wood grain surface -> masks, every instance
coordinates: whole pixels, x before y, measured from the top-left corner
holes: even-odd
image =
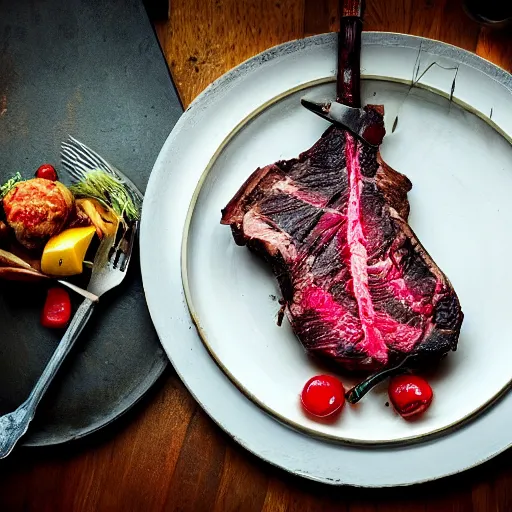
[[[152,511],[169,510],[192,511],[316,511],[337,510],[349,512],[512,512],[512,473],[511,454],[507,452],[478,468],[436,483],[401,489],[373,490],[328,487],[302,480],[263,463],[243,450],[216,426],[197,405],[170,369],[152,392],[120,421],[86,440],[57,449],[17,450],[9,459],[0,462],[0,511]],[[282,42],[312,34],[337,30],[337,0],[172,0],[170,21],[155,26],[185,107],[212,81],[234,66],[257,53]],[[442,40],[475,52],[512,72],[512,34],[481,28],[466,17],[458,0],[367,0],[365,29],[410,33]]]

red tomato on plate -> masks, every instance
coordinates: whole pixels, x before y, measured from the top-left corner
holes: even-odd
[[[37,170],[35,174],[35,177],[52,181],[57,181],[58,177],[55,169],[52,165],[48,164],[42,164]]]
[[[301,401],[304,408],[307,412],[315,416],[322,417],[330,416],[339,410],[345,404],[345,393],[344,388],[340,380],[330,375],[318,375],[310,379],[305,385],[301,394]]]
[[[433,399],[433,393],[432,389],[426,380],[421,377],[407,374],[394,376],[390,381],[388,390],[389,398],[395,409],[402,417],[407,418],[421,414],[429,407]]]
[[[49,289],[44,307],[41,316],[41,323],[44,327],[51,328],[62,328],[66,327],[70,320],[72,307],[71,306],[70,296],[66,290],[58,287],[54,287]]]

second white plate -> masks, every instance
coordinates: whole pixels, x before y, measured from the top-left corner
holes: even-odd
[[[290,43],[271,49],[236,68],[206,90],[184,114],[166,142],[154,167],[145,197],[141,233],[141,259],[145,291],[153,321],[163,345],[173,365],[190,392],[211,418],[237,442],[262,459],[297,475],[330,484],[375,487],[414,484],[454,474],[487,460],[511,445],[509,421],[512,411],[512,395],[508,392],[498,403],[450,434],[403,446],[390,445],[379,447],[329,442],[283,425],[239,391],[208,353],[191,320],[182,285],[180,246],[184,230],[188,227],[187,212],[201,176],[230,133],[252,113],[280,93],[320,78],[330,78],[335,74],[337,34],[328,34]],[[438,42],[397,34],[363,33],[363,67],[366,73],[383,76],[388,72],[404,81],[410,80],[412,71],[419,65],[423,71],[434,59],[446,67],[460,66],[459,77],[464,77],[455,90],[457,100],[470,104],[483,116],[488,115],[493,107],[493,120],[502,131],[512,135],[512,77],[489,63],[469,53]],[[488,350],[485,363],[495,365],[503,355]],[[441,91],[449,95],[454,75],[446,79]],[[435,70],[433,77],[427,73],[424,78],[429,82],[436,82],[439,76]],[[416,163],[430,154],[425,152],[418,156]],[[419,186],[416,176],[412,176],[417,193]],[[265,274],[265,280],[271,287],[272,277]],[[417,210],[418,204],[411,195],[412,206]],[[476,374],[467,377],[471,380],[483,378]],[[273,323],[273,312],[264,320]],[[246,337],[232,341],[242,345]],[[247,349],[245,357],[249,360],[253,356]],[[458,281],[455,285],[459,293],[463,292]],[[490,287],[485,297],[491,297],[493,291]],[[435,254],[441,267],[446,264]],[[413,212],[412,225],[418,229]],[[222,295],[211,298],[219,303]],[[265,301],[267,297],[258,295],[258,300]],[[449,356],[454,359],[459,357],[459,352]],[[242,255],[246,249],[235,248]],[[414,171],[413,166],[407,169],[408,174]],[[386,55],[399,55],[389,60]],[[472,324],[465,321],[465,329]]]

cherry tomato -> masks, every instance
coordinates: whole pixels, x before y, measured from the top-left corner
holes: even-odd
[[[52,165],[48,164],[42,164],[37,170],[35,174],[36,177],[39,178],[46,179],[52,181],[57,181],[58,179],[57,174],[55,169]]]
[[[71,304],[70,297],[67,291],[58,287],[53,287],[48,290],[46,301],[41,316],[41,323],[44,327],[51,328],[63,328],[67,326],[71,316]]]
[[[426,380],[418,376],[406,374],[393,377],[390,381],[388,390],[389,398],[395,409],[402,417],[407,418],[423,413],[430,405],[433,399],[433,393],[432,389]]]
[[[344,390],[342,383],[336,378],[329,375],[319,375],[310,379],[305,385],[301,394],[301,400],[305,410],[314,416],[323,417],[331,415],[340,409],[343,405],[345,401]]]

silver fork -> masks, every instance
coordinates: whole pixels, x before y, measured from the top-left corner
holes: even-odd
[[[138,229],[138,221],[129,230],[125,230],[119,243],[114,246],[115,241],[113,237],[103,239],[96,253],[91,277],[87,290],[91,294],[91,298],[85,298],[78,309],[58,346],[26,401],[14,411],[0,417],[0,459],[8,456],[17,442],[26,432],[30,423],[34,416],[39,403],[59,369],[63,361],[68,354],[91,316],[95,306],[101,296],[120,284],[126,275]]]

